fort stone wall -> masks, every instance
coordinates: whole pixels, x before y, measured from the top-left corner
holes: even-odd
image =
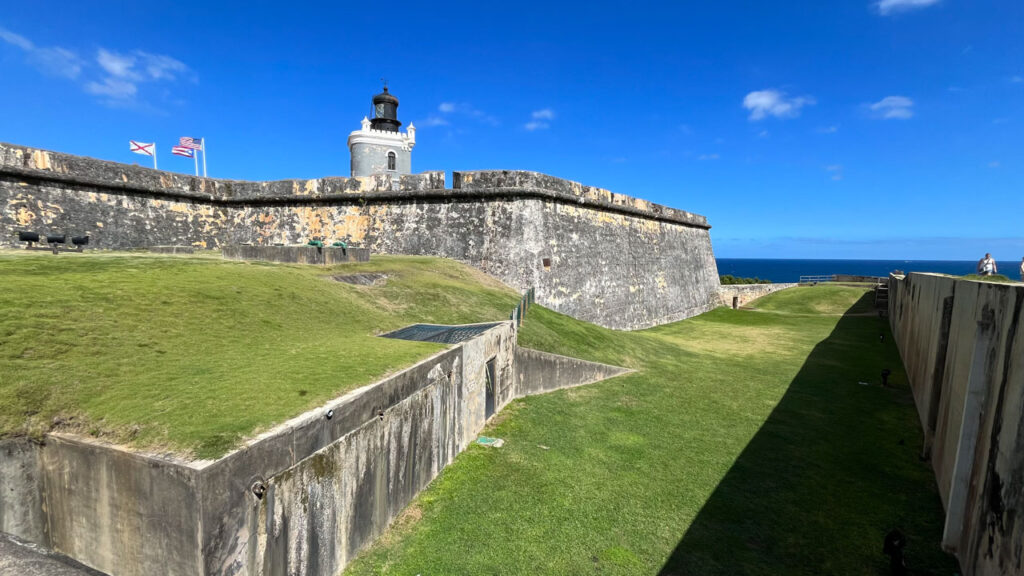
[[[745,306],[762,297],[779,291],[800,286],[796,283],[775,283],[772,284],[722,285],[719,289],[718,296],[722,306],[737,308]]]
[[[53,234],[88,235],[93,249],[116,249],[176,245],[210,248],[241,244],[305,244],[309,239],[340,240],[381,253],[442,256],[467,262],[519,290],[535,287],[538,302],[560,312],[616,329],[638,329],[689,317],[717,307],[719,280],[705,217],[542,174],[516,171],[454,172],[453,188],[445,188],[444,172],[430,172],[414,175],[251,182],[201,178],[0,143],[0,242],[13,247],[19,230]]]

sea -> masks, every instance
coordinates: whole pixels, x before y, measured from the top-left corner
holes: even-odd
[[[913,272],[933,272],[960,276],[975,273],[977,261],[904,260],[796,259],[758,259],[718,258],[717,263],[719,275],[729,275],[747,278],[758,278],[777,283],[798,282],[801,276],[811,276],[841,274],[871,276],[888,276],[892,271]],[[1007,262],[1009,272],[1016,272],[1014,263]],[[1012,278],[1017,275],[1009,274]]]

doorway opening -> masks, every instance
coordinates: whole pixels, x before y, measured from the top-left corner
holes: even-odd
[[[486,381],[485,404],[485,420],[490,418],[494,414],[495,410],[496,378],[496,358],[492,358],[486,362]]]

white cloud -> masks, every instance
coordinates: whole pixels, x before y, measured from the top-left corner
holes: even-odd
[[[1012,83],[1017,84],[1024,83],[1024,77],[1023,77],[1019,75],[1015,75],[1011,77],[1010,77],[1009,81]]]
[[[833,134],[838,132],[840,126],[834,125],[822,127],[817,130],[818,133],[825,134]]]
[[[106,97],[117,100],[124,100],[129,99],[135,96],[137,92],[137,85],[130,81],[107,77],[102,82],[90,81],[85,86],[85,90],[92,94]]]
[[[495,117],[480,110],[467,103],[443,102],[438,107],[438,111],[443,115],[459,115],[471,118],[477,121],[496,126],[500,124],[499,120]],[[442,116],[441,120],[445,120]]]
[[[762,131],[758,133],[758,137],[764,139],[764,138],[768,138],[770,134],[768,130],[762,130]]]
[[[815,104],[814,98],[808,96],[794,97],[789,97],[783,92],[772,89],[751,92],[746,95],[743,102],[743,107],[750,111],[749,121],[758,121],[770,116],[778,118],[791,118],[799,116],[801,107]]]
[[[991,168],[996,168],[1000,167],[1000,162],[998,161],[991,161],[993,162],[989,162],[988,166]]]
[[[30,51],[34,49],[34,45],[26,38],[3,28],[0,28],[0,39],[19,48],[26,51]]]
[[[879,0],[874,4],[880,14],[885,15],[898,12],[921,8],[937,4],[940,0]]]
[[[137,80],[138,76],[133,69],[136,62],[136,57],[129,55],[122,55],[100,48],[96,58],[97,62],[103,70],[112,76],[120,78],[125,78]]]
[[[172,82],[182,77],[194,77],[188,66],[176,59],[165,55],[153,54],[138,50],[128,54],[123,54],[102,48],[97,50],[96,63],[108,75],[99,81],[88,82],[85,86],[86,91],[93,94],[108,97],[107,103],[123,103],[134,98],[138,92],[138,85],[142,83],[163,81]]]
[[[909,98],[902,96],[887,96],[880,101],[869,105],[868,108],[877,116],[886,119],[910,119],[913,115],[913,101]]]
[[[40,47],[25,37],[0,27],[0,40],[25,51],[27,61],[42,72],[75,80],[84,74],[85,78],[81,79],[82,87],[87,93],[102,97],[104,103],[116,105],[135,104],[134,99],[140,93],[139,84],[151,82],[172,82],[182,79],[195,80],[195,74],[182,62],[169,56],[136,50],[129,53],[121,53],[103,48],[98,49],[93,62],[83,60],[73,51],[59,47]]]
[[[134,52],[141,60],[141,66],[152,80],[175,80],[180,76],[185,76],[191,74],[190,69],[182,62],[169,56],[163,55],[152,54],[141,51]]]
[[[75,53],[59,47],[38,48],[28,57],[39,69],[48,74],[73,79],[77,78],[82,71],[82,61]]]
[[[137,50],[130,54],[121,54],[101,48],[97,52],[96,60],[100,67],[112,77],[138,82],[155,81],[174,81],[180,76],[188,75],[190,71],[186,65],[177,59],[164,55],[153,54]]]
[[[524,125],[524,129],[528,131],[535,131],[549,128],[551,122],[556,116],[553,110],[549,108],[545,108],[531,112],[531,120]]]
[[[720,159],[720,155],[716,153],[710,154],[701,154],[697,159],[701,161],[716,160]]]
[[[178,76],[189,74],[189,68],[182,62],[169,56],[148,53],[143,51],[135,51],[130,54],[121,54],[100,48],[97,54],[97,62],[101,68],[113,77],[128,79],[134,81],[176,80]]]
[[[835,181],[839,181],[843,179],[843,169],[841,165],[830,165],[824,169],[831,174],[831,180]]]
[[[448,120],[439,116],[431,115],[427,119],[415,122],[420,127],[430,127],[445,126],[450,124]]]
[[[9,44],[23,50],[26,54],[26,58],[29,63],[45,74],[73,79],[78,77],[82,68],[82,60],[72,51],[59,47],[39,47],[23,36],[0,27],[0,39]]]

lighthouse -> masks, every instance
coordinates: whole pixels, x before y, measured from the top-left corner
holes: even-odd
[[[347,140],[351,158],[351,177],[371,176],[377,174],[389,174],[395,177],[411,173],[411,151],[415,144],[415,127],[410,123],[405,134],[400,131],[402,123],[397,116],[398,98],[391,94],[385,84],[382,92],[372,97],[373,111],[373,119],[364,117],[360,129],[352,132]]]

